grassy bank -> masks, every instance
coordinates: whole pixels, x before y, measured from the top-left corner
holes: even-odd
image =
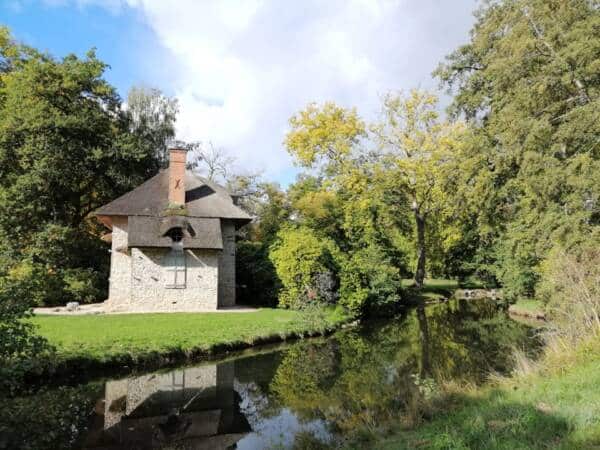
[[[387,436],[381,436],[373,448],[382,449],[540,449],[600,449],[600,346],[596,343],[581,347],[576,358],[562,367],[558,365],[524,375],[502,380],[493,385],[481,389],[449,388],[446,394],[432,403],[432,419],[411,430],[403,430],[399,427],[388,430]]]
[[[545,319],[546,317],[543,304],[539,301],[534,299],[519,299],[517,302],[509,306],[509,313],[519,316],[532,318],[535,319]]]
[[[560,250],[544,267],[541,292],[548,307],[550,321],[541,334],[546,344],[538,360],[532,361],[516,351],[516,367],[512,376],[507,378],[492,377],[493,382],[483,387],[455,386],[441,381],[432,392],[423,392],[418,404],[411,409],[412,414],[391,418],[386,430],[383,425],[370,436],[371,447],[379,449],[566,449],[600,449],[600,328],[600,252],[596,247],[571,254]],[[534,315],[539,312],[541,304],[534,301],[521,301],[512,307],[523,314]],[[363,448],[368,445],[360,444],[353,448]]]
[[[407,292],[409,299],[415,303],[421,300],[428,301],[436,301],[446,299],[452,296],[457,289],[486,289],[485,283],[475,279],[471,279],[460,282],[456,280],[429,278],[425,278],[422,289],[418,291],[414,290],[414,279],[402,279],[402,286]]]
[[[145,314],[60,316],[35,316],[31,320],[37,327],[39,332],[57,349],[57,371],[63,373],[85,368],[105,368],[129,365],[154,367],[189,360],[196,360],[233,350],[243,349],[261,343],[276,342],[292,338],[322,334],[335,329],[349,319],[338,310],[304,312],[276,309],[261,309],[254,312]]]

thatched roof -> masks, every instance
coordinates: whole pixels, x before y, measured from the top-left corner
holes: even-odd
[[[234,219],[239,225],[251,222],[251,217],[244,211],[234,204],[231,194],[224,188],[188,170],[185,177],[186,194],[185,203],[186,216],[200,218],[215,218]],[[96,216],[139,216],[162,217],[169,204],[168,198],[169,180],[168,170],[163,170],[158,174],[136,188],[95,211]]]
[[[218,218],[199,218],[178,216],[164,217],[138,216],[130,216],[128,224],[128,247],[171,247],[172,243],[172,239],[165,235],[171,228],[178,227],[182,229],[183,233],[183,248],[190,249],[215,249],[222,250],[223,246],[220,221]]]

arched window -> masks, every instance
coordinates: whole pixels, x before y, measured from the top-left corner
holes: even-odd
[[[186,267],[185,254],[182,243],[183,234],[181,228],[172,228],[167,234],[173,240],[171,248],[166,256],[165,264],[166,268],[166,288],[175,289],[184,289],[186,286]]]

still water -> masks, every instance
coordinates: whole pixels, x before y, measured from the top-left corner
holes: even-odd
[[[301,448],[339,445],[345,436],[362,428],[373,428],[400,415],[425,396],[432,394],[441,379],[482,383],[491,372],[506,373],[511,369],[511,356],[515,348],[535,348],[535,330],[513,321],[491,301],[455,300],[447,303],[412,310],[402,317],[381,321],[371,321],[359,327],[341,331],[328,338],[301,341],[290,345],[268,349],[219,362],[110,380],[98,385],[95,398],[90,404],[93,410],[87,421],[87,430],[74,445],[88,449],[150,449],[157,448],[230,449]]]

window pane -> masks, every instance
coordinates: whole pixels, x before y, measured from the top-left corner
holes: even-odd
[[[186,276],[185,253],[180,250],[171,249],[165,258],[166,280],[166,288],[185,288],[186,284]]]

